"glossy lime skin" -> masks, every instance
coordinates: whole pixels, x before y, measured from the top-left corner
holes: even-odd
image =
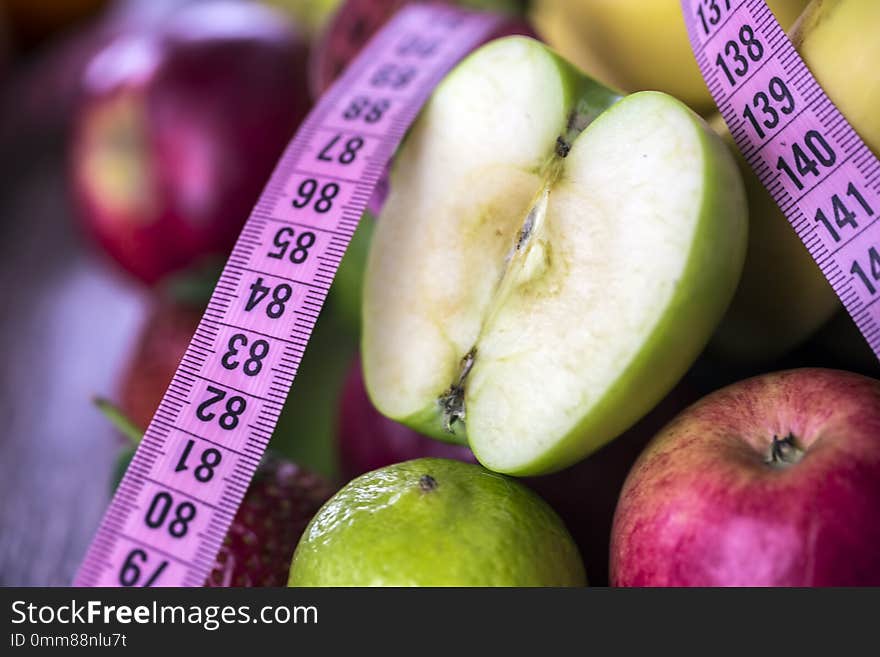
[[[514,480],[471,464],[446,459],[422,458],[393,465],[366,474],[353,480],[325,504],[306,529],[295,553],[290,571],[289,586],[582,586],[586,584],[583,564],[573,541],[560,519],[543,500]]]

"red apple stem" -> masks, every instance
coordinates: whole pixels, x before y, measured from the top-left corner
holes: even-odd
[[[805,451],[798,444],[793,434],[789,432],[788,436],[781,439],[774,435],[770,446],[769,453],[765,461],[768,465],[775,467],[787,467],[800,461]]]

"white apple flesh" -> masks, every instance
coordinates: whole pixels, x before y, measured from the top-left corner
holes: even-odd
[[[581,74],[539,42],[521,36],[493,41],[471,55],[438,86],[394,161],[391,190],[371,247],[365,282],[363,355],[368,392],[381,412],[435,438],[469,443],[480,462],[491,470],[520,475],[542,474],[570,465],[626,430],[668,392],[700,352],[732,296],[741,269],[746,233],[746,211],[741,181],[728,150],[700,119],[672,96],[646,91],[622,99]]]

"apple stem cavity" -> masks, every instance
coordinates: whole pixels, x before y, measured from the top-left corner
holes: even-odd
[[[770,466],[776,468],[786,468],[800,461],[803,457],[804,451],[798,444],[793,434],[789,433],[785,438],[780,439],[774,434],[765,463]]]
[[[555,148],[555,154],[560,158],[566,158],[571,149],[572,144],[577,137],[601,112],[596,111],[596,105],[585,98],[581,98],[574,109],[570,113],[567,121],[565,134],[557,137]]]

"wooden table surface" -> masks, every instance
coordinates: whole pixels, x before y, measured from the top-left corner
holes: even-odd
[[[77,231],[67,206],[61,149],[53,148],[47,153],[27,154],[22,147],[4,154],[4,172],[0,202],[0,285],[3,294],[0,321],[0,420],[4,426],[0,436],[0,585],[68,585],[109,500],[109,479],[118,447],[118,437],[90,402],[93,395],[110,393],[124,354],[141,323],[146,303],[142,292],[116,274],[87,248]]]

